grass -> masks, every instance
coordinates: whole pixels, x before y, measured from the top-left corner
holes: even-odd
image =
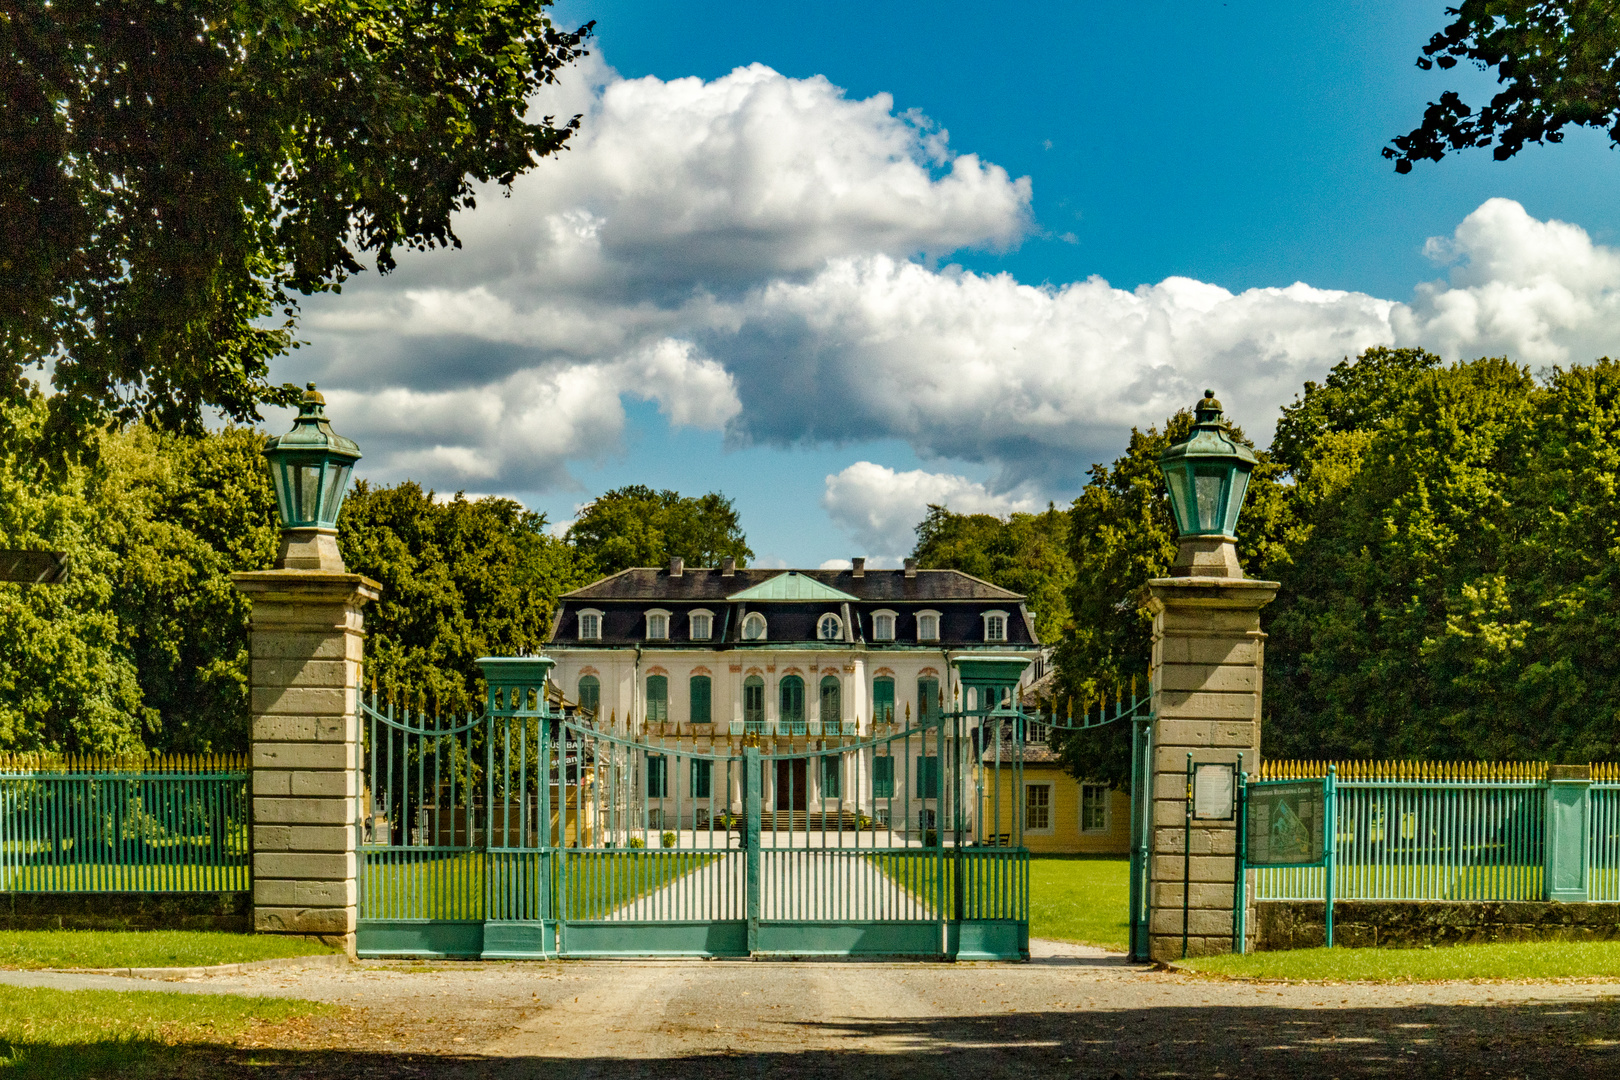
[[[1128,948],[1128,918],[1129,858],[1113,856],[1032,856],[1030,860],[1030,935],[1034,937],[1082,943],[1122,951]]]
[[[1527,980],[1620,977],[1620,942],[1569,942],[1545,941],[1502,943],[1412,949],[1324,948],[1214,956],[1178,961],[1178,965],[1202,973],[1233,978],[1299,981],[1423,982],[1461,980]]]
[[[68,931],[0,931],[0,968],[21,969],[54,968],[190,967],[336,952],[318,942],[280,936],[191,931]]]
[[[0,1077],[24,1080],[35,1077],[63,1080],[97,1077],[172,1076],[184,1044],[228,1045],[254,1027],[335,1012],[334,1005],[285,999],[134,991],[74,991],[0,986]]]
[[[364,871],[363,919],[484,919],[485,874],[492,871],[495,902],[502,910],[501,917],[532,917],[540,911],[534,897],[541,870],[541,854],[428,853],[394,852],[368,854]],[[629,848],[611,851],[592,849],[566,851],[566,917],[572,920],[599,920],[631,901],[656,891],[719,857],[723,851]],[[552,911],[560,911],[558,889],[562,873],[554,858],[552,866]],[[486,857],[495,869],[486,872]]]

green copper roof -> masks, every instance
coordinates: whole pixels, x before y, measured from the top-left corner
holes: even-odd
[[[726,597],[732,601],[858,601],[857,597],[831,587],[811,577],[792,571],[787,571],[752,587]]]

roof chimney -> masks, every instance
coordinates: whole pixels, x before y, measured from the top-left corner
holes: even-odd
[[[721,571],[721,576],[727,578],[735,576],[736,562],[735,557],[727,556],[722,560]]]
[[[684,572],[684,558],[678,556],[670,558],[669,569],[669,576],[672,578],[679,578],[683,576]]]
[[[865,557],[854,557],[852,560],[852,577],[859,579],[864,577],[865,565],[866,560]]]
[[[913,557],[904,559],[904,574],[905,578],[915,578],[917,573],[916,558]]]

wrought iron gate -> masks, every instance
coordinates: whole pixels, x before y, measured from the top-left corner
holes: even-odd
[[[1001,811],[1020,799],[1025,718],[1011,691],[1019,666],[988,664],[963,673],[967,707],[855,734],[765,731],[695,735],[614,729],[545,695],[547,659],[485,660],[491,697],[483,714],[448,719],[362,701],[366,733],[361,794],[360,955],[547,957],[818,955],[1010,959],[1028,956],[1028,853],[1022,842],[1022,813]]]

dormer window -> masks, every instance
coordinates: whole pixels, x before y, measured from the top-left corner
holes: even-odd
[[[896,615],[893,611],[880,610],[873,614],[873,638],[877,641],[893,641],[895,637]]]
[[[651,640],[667,640],[669,636],[669,612],[655,609],[647,612],[646,617],[646,639]]]
[[[984,641],[989,642],[1005,642],[1007,638],[1007,613],[1000,611],[992,611],[984,613]]]
[[[922,642],[938,641],[940,636],[940,617],[938,611],[922,611],[917,613],[917,641]]]
[[[842,627],[840,618],[834,614],[829,613],[822,616],[818,622],[817,636],[820,641],[839,641],[842,637]]]
[[[602,612],[595,610],[583,610],[578,613],[578,636],[580,640],[600,640],[601,634]]]
[[[743,622],[742,633],[743,641],[762,641],[766,639],[767,633],[766,621],[763,615],[756,612],[748,615]]]
[[[712,615],[709,611],[699,610],[689,612],[689,637],[695,641],[709,640],[712,635]]]

